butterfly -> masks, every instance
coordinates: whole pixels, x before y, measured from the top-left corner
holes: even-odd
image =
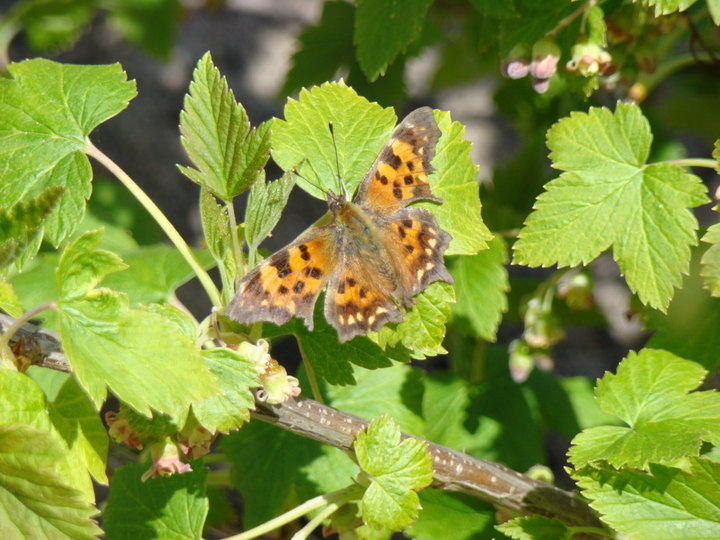
[[[405,310],[415,304],[415,296],[434,281],[454,282],[444,264],[443,255],[451,239],[450,235],[440,229],[433,214],[427,210],[407,206],[417,200],[443,201],[431,194],[428,178],[440,132],[429,107],[422,107],[412,112],[400,123],[360,184],[354,198],[349,202],[343,195],[328,192],[327,200],[332,219],[328,224],[309,228],[295,240],[266,259],[243,277],[226,312],[230,318],[245,324],[266,321],[280,325],[295,317],[304,318],[305,325],[312,331],[314,306],[321,291],[325,288],[324,317],[337,331],[340,343],[378,329],[387,323],[402,321]]]

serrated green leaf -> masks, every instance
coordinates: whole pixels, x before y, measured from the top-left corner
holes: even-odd
[[[4,539],[23,539],[27,538],[48,539],[94,539],[103,532],[91,518],[98,511],[84,500],[80,492],[67,485],[57,468],[58,461],[64,459],[67,451],[52,433],[25,425],[0,425],[0,533]]]
[[[355,28],[353,41],[357,48],[357,56],[360,66],[369,80],[373,80],[385,72],[387,66],[417,38],[423,25],[427,11],[433,0],[413,0],[409,2],[405,2],[378,0],[358,0],[355,18]]]
[[[423,374],[405,364],[401,364],[382,369],[366,369],[359,367],[354,368],[353,375],[357,383],[352,386],[329,386],[325,392],[327,402],[336,408],[368,419],[386,414],[393,418],[403,431],[420,437],[426,427],[420,413],[423,400]]]
[[[215,198],[209,190],[201,187],[200,200],[200,215],[206,244],[217,264],[220,274],[223,292],[223,299],[228,303],[234,292],[234,278],[238,274],[234,255],[227,207],[218,204]],[[257,185],[259,180],[253,186]]]
[[[342,83],[328,83],[300,92],[299,100],[289,99],[284,110],[285,120],[275,120],[272,135],[272,157],[285,170],[296,168],[303,177],[308,178],[321,189],[299,177],[296,184],[312,195],[325,200],[325,190],[340,191],[337,178],[338,171],[348,192],[353,193],[390,136],[396,119],[391,108],[384,109],[375,103],[371,103]],[[327,126],[331,121],[333,125],[335,143]],[[335,152],[337,146],[337,161]]]
[[[575,266],[588,263],[612,245],[615,257],[630,286],[644,303],[662,310],[666,309],[674,291],[689,268],[690,246],[696,245],[697,221],[687,208],[706,203],[705,189],[698,178],[669,163],[645,164],[652,138],[648,122],[637,106],[618,103],[615,114],[604,108],[591,108],[589,113],[573,113],[553,126],[547,134],[554,167],[566,172],[545,186],[547,191],[540,196],[514,247],[514,262],[534,266]]]
[[[132,305],[143,303],[162,302],[169,302],[177,289],[196,276],[194,272],[185,259],[176,248],[165,244],[160,244],[153,246],[144,246],[123,253],[122,258],[127,267],[125,271],[110,275],[103,280],[102,285],[126,293]],[[210,268],[213,264],[212,256],[207,250],[193,249],[192,252],[203,268]]]
[[[0,425],[22,424],[38,429],[54,439],[64,450],[54,464],[54,470],[67,485],[77,491],[77,496],[88,502],[94,502],[93,484],[88,473],[88,465],[96,465],[97,461],[93,462],[93,458],[86,459],[83,435],[67,438],[70,433],[55,426],[55,419],[48,414],[49,406],[43,392],[35,382],[25,375],[4,369],[0,374]],[[92,470],[97,473],[99,479],[103,479],[104,471],[99,466]],[[101,448],[97,451],[99,460],[103,461],[105,457]],[[101,446],[98,438],[91,436]]]
[[[50,404],[49,411],[50,419],[57,432],[62,436],[71,452],[79,454],[88,471],[99,484],[107,484],[107,477],[105,472],[109,442],[106,430],[100,418],[99,412],[94,408],[92,403],[73,377],[68,377],[58,394]]]
[[[415,297],[416,303],[406,314],[402,322],[396,325],[387,325],[375,333],[369,333],[369,337],[383,348],[401,346],[407,349],[413,358],[422,359],[447,352],[442,345],[446,330],[445,325],[450,315],[451,305],[455,300],[455,294],[452,285],[442,282],[435,282],[421,293]]]
[[[386,415],[372,421],[366,430],[359,433],[354,443],[355,454],[360,467],[370,478],[370,484],[363,495],[360,507],[363,520],[366,524],[375,529],[399,530],[409,526],[417,518],[420,506],[416,491],[428,486],[433,480],[432,461],[425,442],[417,439],[406,439],[401,442],[400,428]]]
[[[353,63],[355,52],[353,45],[352,38],[355,10],[353,5],[344,1],[325,1],[323,7],[319,22],[315,25],[306,25],[297,37],[298,47],[291,59],[291,65],[280,94],[286,97],[304,86],[321,83],[333,79],[339,67]]]
[[[20,301],[11,283],[0,281],[0,309],[9,315],[16,318],[20,317],[23,313],[23,309]]]
[[[591,500],[590,505],[601,514],[603,521],[628,538],[650,538],[659,540],[714,539],[720,537],[720,464],[701,458],[690,458],[689,471],[685,472],[674,468],[657,465],[650,466],[650,474],[629,469],[618,471],[585,469],[574,474],[584,496]]]
[[[539,515],[535,516],[525,516],[517,518],[497,526],[498,530],[512,538],[518,540],[570,540],[573,535],[573,531],[568,528],[565,524],[557,519],[551,519]]]
[[[35,255],[38,249],[42,235],[42,226],[60,199],[65,190],[62,186],[54,186],[46,189],[35,198],[22,200],[7,208],[0,208],[0,272],[14,262],[17,268],[21,268],[27,260]]]
[[[574,438],[568,456],[576,468],[602,460],[616,467],[647,468],[649,463],[669,464],[685,456],[698,455],[703,441],[717,444],[720,440],[720,393],[713,391],[691,392],[698,387],[707,373],[700,365],[677,357],[667,351],[644,349],[638,354],[631,353],[620,363],[616,375],[608,373],[598,383],[596,391],[598,402],[603,410],[622,419],[628,426],[604,426],[587,429]]]
[[[147,52],[163,60],[168,60],[174,44],[181,13],[179,0],[121,0],[110,3],[109,20],[125,39],[137,45]]]
[[[453,540],[468,540],[493,537],[493,531],[496,509],[488,503],[471,496],[460,493],[454,493],[436,489],[425,489],[419,493],[420,502],[422,507],[418,519],[403,533],[412,538],[418,540],[434,540],[446,537],[451,530]]]
[[[262,422],[253,421],[221,440],[221,448],[226,454],[231,464],[230,482],[244,496],[243,517],[243,524],[249,528],[265,522],[282,512],[289,504],[294,484],[303,482],[302,467],[322,455],[319,443]]]
[[[108,289],[90,289],[103,278],[103,272],[115,269],[123,262],[113,254],[95,248],[100,240],[99,233],[86,233],[66,248],[61,257],[56,273],[59,288],[65,292],[58,302],[59,333],[68,359],[79,382],[98,408],[105,398],[108,386],[120,398],[142,414],[150,415],[150,409],[176,415],[178,407],[186,407],[191,402],[208,396],[217,390],[216,382],[201,360],[201,356],[192,339],[184,335],[175,323],[158,314],[147,311],[129,309],[127,295]]]
[[[710,292],[712,296],[720,297],[720,222],[710,227],[709,227],[701,241],[711,244],[704,254],[701,260],[702,267],[701,274],[704,279],[705,286]]]
[[[0,172],[3,194],[0,206],[6,208],[22,200],[37,196],[49,187],[62,186],[67,189],[45,223],[44,232],[50,242],[57,244],[73,231],[84,214],[86,200],[90,194],[91,171],[89,162],[84,154],[88,135],[96,126],[122,111],[135,94],[135,84],[128,81],[120,65],[94,66],[64,65],[40,58],[8,65],[11,78],[0,78]]]
[[[30,366],[25,374],[38,384],[45,394],[47,400],[51,402],[56,398],[60,390],[67,380],[71,375],[66,373],[47,368],[36,366]]]
[[[193,79],[180,116],[180,128],[182,145],[196,168],[179,166],[180,170],[191,180],[207,189],[224,201],[231,201],[234,197],[247,189],[257,180],[269,157],[270,133],[270,122],[251,129],[249,120],[243,106],[237,102],[225,79],[214,65],[210,53],[206,53],[200,60],[193,74]]]
[[[96,249],[100,242],[102,235],[102,230],[87,232],[76,239],[63,251],[55,271],[55,279],[57,290],[63,300],[71,300],[86,293],[95,287],[108,274],[126,269],[127,265],[115,254],[105,250]]]
[[[111,481],[110,492],[103,514],[103,525],[106,530],[106,538],[113,540],[147,538],[194,540],[201,538],[205,519],[208,512],[208,501],[205,491],[207,470],[200,461],[192,463],[193,471],[187,473],[150,479],[144,482],[140,479],[147,465],[135,464],[123,466],[115,472]]]
[[[458,122],[453,122],[448,112],[434,111],[434,116],[442,133],[432,164],[436,171],[429,178],[433,194],[443,200],[442,204],[421,202],[416,205],[431,210],[436,217],[441,228],[453,237],[445,255],[472,255],[485,248],[492,235],[480,218],[481,207],[477,177],[477,166],[473,164],[470,154],[471,143],[465,139],[465,127]]]
[[[657,330],[646,346],[657,349],[664,349],[680,357],[697,362],[710,371],[715,371],[720,365],[720,356],[716,353],[720,345],[720,334],[717,330],[720,325],[720,299],[711,297],[707,290],[703,289],[703,282],[697,272],[697,268],[693,265],[691,274],[684,279],[682,287],[674,297],[666,314],[654,311],[648,312],[647,327]]]
[[[198,421],[210,432],[220,431],[226,433],[233,429],[237,429],[244,423],[250,420],[250,410],[254,408],[254,396],[251,389],[260,386],[259,377],[252,362],[237,352],[226,348],[202,350],[202,356],[209,370],[216,378],[218,382],[219,392],[214,396],[193,403],[193,412]]]
[[[245,216],[245,238],[250,250],[254,251],[275,227],[279,220],[295,182],[296,175],[289,171],[277,180],[268,182],[258,181],[252,186],[246,207]]]
[[[698,0],[641,0],[641,3],[645,6],[654,7],[654,12],[656,17],[680,11],[685,11]]]
[[[507,261],[507,252],[505,243],[499,236],[489,243],[490,248],[473,256],[456,257],[450,265],[450,271],[455,281],[456,302],[452,307],[453,318],[467,320],[475,335],[489,341],[495,341],[497,329],[503,314],[508,309],[507,294],[509,288],[508,273],[504,266]]]

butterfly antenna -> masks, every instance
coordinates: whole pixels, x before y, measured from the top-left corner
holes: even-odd
[[[335,156],[336,164],[336,173],[339,186],[343,194],[347,199],[347,195],[348,196],[345,185],[341,178],[339,162],[339,157],[338,150],[334,133],[334,129],[332,121],[328,122],[328,126],[331,136],[333,144]]]
[[[322,187],[319,183],[312,181],[307,177],[301,174],[298,169],[304,162],[289,171],[305,181],[309,184],[327,195],[327,190]],[[307,162],[308,166],[312,169],[316,177],[318,177],[317,173],[312,165],[312,163],[308,160]]]

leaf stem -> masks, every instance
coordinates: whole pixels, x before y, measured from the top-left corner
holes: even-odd
[[[7,347],[10,341],[17,331],[39,313],[45,310],[52,309],[56,309],[57,306],[54,300],[42,304],[25,313],[20,317],[16,319],[13,323],[9,325],[4,333],[0,335],[0,348]]]
[[[204,269],[192,252],[188,245],[177,230],[147,194],[113,161],[106,155],[94,146],[88,139],[84,150],[87,155],[91,156],[108,169],[131,193],[146,209],[159,225],[193,270],[215,307],[221,307],[222,303],[219,291],[209,275]]]
[[[670,160],[659,162],[662,163],[667,163],[676,165],[684,167],[701,167],[715,169],[718,165],[718,161],[714,159],[704,158],[685,158],[683,159]]]
[[[361,495],[363,489],[356,485],[351,485],[337,491],[322,495],[309,500],[285,513],[254,528],[234,536],[228,537],[224,540],[249,540],[260,536],[280,527],[297,519],[312,511],[327,505],[335,505],[340,506],[346,502]]]
[[[341,505],[337,503],[331,503],[326,508],[321,511],[303,527],[291,537],[291,540],[306,540],[310,535],[322,522],[324,520],[340,508]]]
[[[311,364],[308,360],[301,343],[300,339],[296,336],[295,336],[308,379],[313,394],[313,398],[320,403],[324,403],[318,382]]]

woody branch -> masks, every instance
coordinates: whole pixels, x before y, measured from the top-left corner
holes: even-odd
[[[465,493],[493,504],[501,508],[520,514],[537,514],[557,518],[571,526],[602,527],[601,523],[586,503],[577,495],[519,473],[497,463],[479,459],[428,441],[428,448],[432,458],[434,476],[433,487],[440,489]],[[270,405],[257,401],[253,417],[280,427],[299,435],[336,447],[353,455],[353,443],[357,434],[368,426],[369,421],[308,399],[290,399],[279,405]],[[57,336],[54,332],[27,323],[14,337],[10,344],[16,343],[22,338],[22,354],[28,363],[70,373],[71,369]],[[11,317],[0,313],[0,335],[15,321]],[[403,434],[406,439],[412,436]]]

